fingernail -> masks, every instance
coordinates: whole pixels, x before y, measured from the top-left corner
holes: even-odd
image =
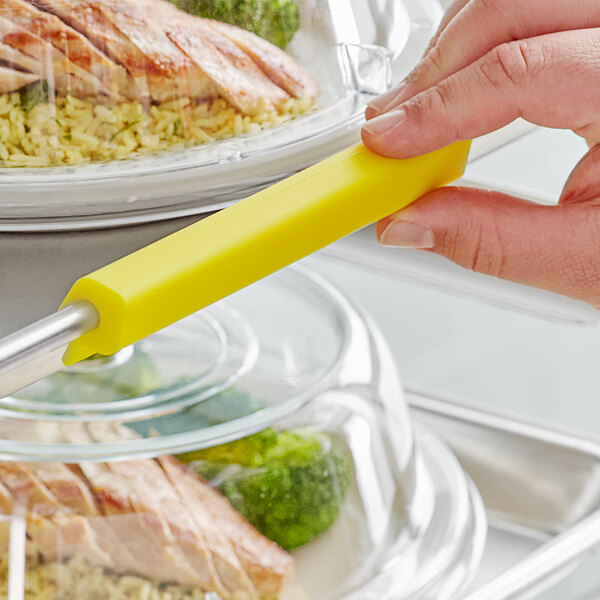
[[[435,240],[433,231],[417,223],[406,221],[392,220],[380,235],[379,239],[380,243],[387,246],[426,249],[434,247]]]
[[[407,82],[403,81],[392,89],[368,103],[368,107],[380,113],[384,113],[389,108],[393,105],[400,94],[402,89],[405,87],[406,83]]]
[[[370,120],[363,126],[363,130],[371,135],[378,136],[388,131],[397,125],[405,118],[406,114],[403,109],[396,109]]]
[[[397,89],[393,97],[389,98],[387,102],[380,108],[382,114],[392,109],[396,105],[406,101],[408,99],[405,93],[403,93],[406,86],[406,82],[403,82]]]

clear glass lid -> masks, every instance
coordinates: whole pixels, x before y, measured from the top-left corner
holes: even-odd
[[[218,208],[354,142],[366,103],[406,73],[422,53],[441,13],[437,0],[343,0],[288,0],[281,2],[228,3],[209,0],[11,0],[0,7],[0,64],[7,64],[0,73],[0,227],[38,220],[75,225],[84,221],[135,220],[201,212]],[[261,19],[247,19],[249,7],[266,7]]]
[[[184,320],[111,357],[96,357],[58,373],[0,401],[0,453],[42,460],[99,459],[111,457],[157,454],[213,445],[261,429],[274,420],[284,416],[325,391],[348,385],[370,385],[376,373],[375,360],[364,346],[366,333],[361,321],[345,299],[334,290],[299,271],[287,270],[237,293],[226,300]],[[70,423],[100,423],[124,424],[137,433],[138,439],[122,439],[108,444],[70,445],[61,432]],[[408,422],[399,425],[406,430],[404,455],[410,454],[410,428]]]
[[[392,358],[379,333],[358,310],[330,285],[304,270],[287,269],[113,357],[99,357],[29,388],[0,405],[0,596],[13,600],[350,600],[449,600],[463,587],[478,565],[485,536],[485,518],[480,498],[455,458],[435,436],[412,428]]]

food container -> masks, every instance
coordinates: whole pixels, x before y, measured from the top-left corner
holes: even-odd
[[[132,599],[298,598],[323,599],[440,599],[456,597],[477,569],[485,539],[485,519],[480,497],[454,457],[435,435],[413,429],[389,352],[379,333],[349,301],[331,286],[306,270],[287,269],[109,358],[94,358],[0,401],[0,494],[4,515],[0,589],[7,600]],[[290,549],[288,554],[258,533],[240,514],[271,538]]]
[[[133,151],[116,161],[93,153],[82,157],[80,163],[63,165],[32,167],[0,165],[0,245],[3,253],[0,274],[4,292],[0,301],[0,334],[6,334],[54,310],[74,279],[86,272],[122,256],[242,197],[356,142],[366,103],[408,72],[421,55],[442,13],[436,0],[299,0],[299,29],[284,52],[317,83],[319,92],[310,108],[281,123],[254,132],[202,144],[174,145],[149,154]],[[36,125],[44,144],[84,145],[80,134],[89,135],[90,123],[65,116],[65,101],[58,81],[55,97],[42,96],[27,114],[31,103],[18,99],[7,107],[19,114],[26,134],[33,135],[26,119],[46,110],[46,128]],[[129,127],[115,130],[102,142],[111,147],[127,144],[132,135],[141,145],[158,104],[140,97],[135,102],[140,116],[129,120]],[[76,100],[72,113],[103,114],[120,106],[100,95],[95,99]],[[0,9],[0,24],[13,19],[20,0],[12,0]],[[169,125],[171,134],[176,122],[198,124],[202,120],[179,109],[183,116],[172,117]],[[35,0],[34,5],[52,8],[57,0]],[[168,6],[167,0],[153,0],[160,5]],[[73,20],[84,36],[90,35]],[[180,89],[187,79],[181,74]],[[77,102],[89,103],[79,110]]]

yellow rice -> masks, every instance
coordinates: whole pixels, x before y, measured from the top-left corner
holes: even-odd
[[[76,556],[63,563],[53,562],[28,568],[25,575],[25,600],[204,600],[205,596],[200,590],[190,590],[174,585],[159,585],[140,577],[128,575],[118,575],[107,571],[100,567],[93,566],[80,556]],[[4,556],[0,561],[0,598],[8,598],[8,557]]]
[[[0,166],[33,167],[82,164],[91,162],[115,160],[151,154],[171,149],[180,149],[240,135],[252,134],[284,123],[308,111],[312,106],[312,99],[289,100],[280,110],[266,112],[250,117],[239,113],[223,99],[194,103],[186,98],[151,106],[148,111],[138,102],[125,102],[112,107],[68,96],[52,102],[43,102],[33,107],[29,112],[23,107],[18,93],[0,94]]]

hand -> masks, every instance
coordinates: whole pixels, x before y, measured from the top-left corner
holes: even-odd
[[[374,151],[387,156],[403,158],[431,151],[457,140],[477,137],[507,124],[519,117],[543,126],[571,129],[586,139],[592,148],[569,177],[557,207],[540,206],[502,194],[470,189],[452,188],[440,189],[378,224],[378,237],[383,244],[424,248],[445,256],[470,269],[561,293],[587,302],[600,309],[600,13],[597,0],[457,0],[447,14],[422,61],[401,85],[371,103],[362,133],[365,144]]]

